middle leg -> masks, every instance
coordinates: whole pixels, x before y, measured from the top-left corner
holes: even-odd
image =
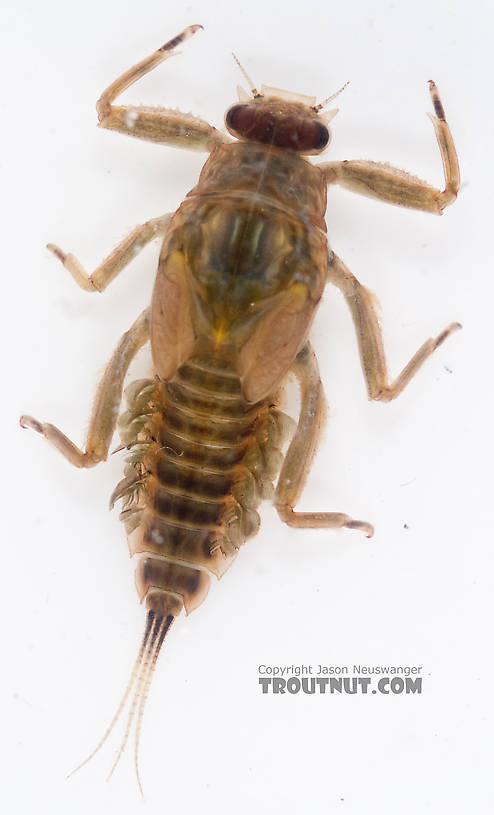
[[[425,361],[446,339],[449,335],[463,326],[457,322],[452,323],[435,338],[428,339],[418,350],[392,383],[388,384],[388,374],[376,305],[376,298],[370,291],[361,285],[338,256],[332,252],[329,259],[328,280],[341,290],[350,309],[357,335],[362,368],[366,381],[369,399],[388,402],[399,395],[414,376]]]
[[[109,284],[142,249],[151,241],[157,237],[164,235],[170,223],[172,215],[167,214],[148,221],[134,229],[103,261],[91,275],[87,273],[78,259],[73,255],[65,252],[57,246],[51,243],[46,246],[62,263],[70,273],[77,284],[87,292],[102,292]]]

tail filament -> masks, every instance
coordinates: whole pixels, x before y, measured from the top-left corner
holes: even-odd
[[[153,610],[148,610],[146,625],[137,659],[133,667],[129,681],[114,716],[102,737],[92,752],[66,776],[70,777],[88,763],[102,747],[113,730],[131,694],[132,698],[123,737],[107,779],[110,779],[126,747],[136,712],[137,716],[134,745],[135,749],[135,768],[139,790],[143,796],[143,791],[139,773],[138,754],[143,715],[153,675],[164,639],[174,619],[173,615],[169,614],[165,616],[157,613]]]

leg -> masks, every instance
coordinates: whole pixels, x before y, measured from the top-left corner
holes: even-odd
[[[118,96],[135,82],[163,61],[174,55],[176,47],[196,33],[203,26],[193,24],[162,46],[158,50],[124,73],[104,91],[97,103],[97,111],[100,126],[146,140],[197,150],[209,151],[217,144],[231,140],[206,122],[192,115],[159,107],[121,106],[113,106],[113,102]]]
[[[369,538],[373,535],[373,526],[367,522],[354,520],[345,514],[333,512],[314,512],[308,513],[294,512],[293,508],[301,493],[316,450],[325,411],[325,402],[316,359],[311,346],[307,343],[297,356],[292,369],[299,381],[301,393],[301,405],[298,425],[286,455],[280,474],[275,495],[275,505],[281,519],[290,526],[301,528],[343,528],[360,529],[366,532]]]
[[[32,429],[43,435],[51,443],[76,467],[85,468],[91,467],[106,459],[118,416],[118,411],[122,396],[123,382],[131,361],[137,352],[149,340],[149,309],[146,309],[128,331],[124,334],[110,360],[98,388],[93,406],[85,452],[82,451],[75,445],[59,430],[51,424],[44,424],[29,416],[21,416],[20,423],[22,427]]]
[[[155,238],[162,235],[166,232],[172,216],[168,214],[149,221],[135,228],[96,269],[91,275],[86,272],[77,258],[70,253],[66,253],[57,246],[51,243],[46,246],[63,264],[70,273],[77,284],[87,292],[101,292],[144,247],[148,243]]]
[[[419,349],[392,384],[388,385],[388,375],[383,346],[380,326],[376,308],[376,298],[370,291],[363,287],[338,257],[332,253],[329,263],[328,279],[341,290],[349,306],[356,329],[362,367],[366,380],[369,398],[388,402],[397,397],[417,372],[425,361],[444,341],[452,333],[462,327],[459,323],[452,323],[434,339],[427,340]]]
[[[405,172],[387,165],[369,161],[347,161],[326,163],[320,166],[324,173],[328,184],[335,183],[354,192],[402,206],[442,214],[444,208],[454,202],[458,192],[460,179],[458,160],[452,136],[449,128],[435,83],[430,80],[429,87],[436,115],[428,114],[433,124],[442,159],[446,187],[441,191]]]

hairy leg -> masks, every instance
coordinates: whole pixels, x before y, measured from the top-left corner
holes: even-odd
[[[167,214],[158,218],[153,219],[135,228],[103,261],[91,275],[87,273],[78,259],[72,254],[66,253],[57,246],[51,243],[46,246],[63,264],[70,273],[77,284],[87,292],[102,292],[149,242],[155,238],[164,235],[171,220],[172,214]]]
[[[372,525],[364,521],[355,520],[343,513],[335,512],[295,512],[293,508],[301,494],[317,447],[321,427],[324,419],[325,401],[316,358],[309,344],[306,344],[297,356],[291,371],[295,374],[300,384],[301,402],[299,421],[293,438],[288,449],[279,477],[275,495],[275,506],[281,519],[290,526],[301,528],[342,528],[359,529],[366,532],[368,537],[372,536],[374,531]]]
[[[87,468],[94,466],[107,458],[109,447],[115,430],[122,393],[124,379],[131,361],[137,352],[149,340],[149,309],[146,309],[121,339],[108,364],[97,391],[93,406],[85,450],[81,450],[55,426],[40,422],[27,414],[20,417],[21,427],[32,429],[41,434],[52,444],[76,467]]]
[[[445,208],[456,200],[460,181],[459,165],[453,139],[435,83],[430,80],[429,87],[436,115],[428,114],[433,124],[442,160],[445,179],[444,190],[439,190],[416,177],[390,165],[361,160],[354,160],[338,162],[331,162],[319,165],[324,174],[328,184],[337,184],[351,191],[397,205],[441,214]]]
[[[116,106],[112,103],[121,93],[159,64],[177,53],[175,49],[201,29],[202,25],[191,25],[152,54],[131,68],[114,81],[102,94],[96,105],[100,127],[107,129],[117,131],[134,137],[154,142],[203,151],[211,151],[215,145],[231,140],[202,119],[179,111],[159,107],[137,106]]]
[[[369,398],[375,400],[388,402],[397,397],[415,375],[425,361],[445,340],[451,334],[462,327],[460,323],[452,323],[435,338],[428,339],[419,349],[392,383],[388,384],[388,375],[381,333],[374,295],[369,290],[362,286],[337,255],[332,253],[329,260],[328,279],[341,290],[350,309],[357,334],[362,368],[365,376]]]

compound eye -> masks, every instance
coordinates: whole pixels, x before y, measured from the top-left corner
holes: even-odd
[[[313,146],[309,149],[317,150],[321,150],[329,144],[330,136],[329,129],[322,123],[316,120],[314,123],[315,126],[313,132]]]
[[[287,117],[278,124],[276,130],[274,143],[279,147],[294,150],[303,153],[312,153],[319,152],[328,144],[330,136],[328,129],[318,121],[313,119],[294,117]]]
[[[254,123],[255,117],[255,111],[248,105],[240,104],[234,106],[228,110],[225,120],[228,129],[242,135],[246,135],[251,129]]]

